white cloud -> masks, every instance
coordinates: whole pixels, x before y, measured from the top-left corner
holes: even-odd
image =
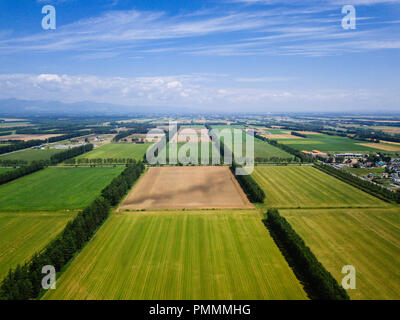
[[[255,83],[276,82],[280,82],[289,81],[293,79],[294,78],[280,77],[261,77],[247,78],[243,77],[241,78],[236,78],[235,81],[240,82]]]
[[[54,100],[64,102],[88,101],[127,105],[132,106],[167,106],[197,108],[204,108],[208,111],[216,110],[227,111],[240,111],[246,104],[246,110],[264,111],[273,110],[284,110],[291,111],[291,107],[298,111],[303,109],[316,108],[334,108],[334,110],[348,109],[353,106],[364,106],[383,105],[394,108],[399,100],[399,93],[377,91],[371,92],[362,88],[346,89],[303,90],[271,89],[267,85],[270,78],[260,79],[242,78],[244,83],[256,80],[267,80],[265,85],[258,88],[246,87],[231,87],[224,85],[217,85],[209,86],[202,75],[188,75],[141,77],[132,78],[118,77],[102,77],[89,75],[25,74],[0,74],[0,98],[16,98],[30,100]]]

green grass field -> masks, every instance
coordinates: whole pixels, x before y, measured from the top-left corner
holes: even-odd
[[[373,151],[377,152],[382,150],[372,148],[367,146],[357,145],[360,143],[365,143],[365,142],[352,139],[345,137],[325,135],[326,134],[318,134],[314,135],[308,135],[308,138],[294,139],[278,140],[279,143],[285,144],[291,147],[300,151],[304,150],[311,151],[315,149],[324,152],[356,152],[367,153]]]
[[[220,159],[219,152],[216,148],[214,143],[210,142],[194,143],[189,142],[187,143],[178,142],[180,143],[177,143],[177,151],[178,151],[177,155],[183,154],[184,150],[186,150],[186,157],[195,158],[195,154],[194,156],[189,149],[191,150],[196,150],[196,143],[197,145],[197,158],[198,164],[201,164],[202,150],[202,149],[207,150],[207,143],[208,145],[208,153],[204,151],[207,156],[205,158],[207,163],[204,164],[211,164],[212,162],[213,151],[216,156],[217,154],[216,159]],[[170,149],[171,145],[169,142],[164,150],[166,154],[167,163],[169,163],[170,155]],[[160,155],[163,154],[162,152]]]
[[[260,214],[256,210],[234,211],[179,211],[113,214],[57,281],[57,289],[48,291],[43,298],[48,299],[241,299],[307,299],[304,291],[262,223]]]
[[[324,266],[330,271],[340,284],[345,275],[340,273],[344,265],[353,265],[356,270],[356,290],[348,290],[351,299],[400,299],[400,208],[391,209],[335,209],[325,210],[321,209],[311,210],[280,210],[282,214],[299,234]]]
[[[108,167],[106,168],[49,168],[34,173],[0,186],[0,211],[26,211],[49,210],[77,209],[83,208],[92,202],[100,193],[103,188],[108,185],[111,180],[122,172],[123,168],[117,167]]]
[[[63,150],[51,149],[42,150],[32,149],[25,149],[23,150],[14,152],[6,154],[0,155],[0,160],[24,160],[29,162],[32,161],[49,160],[51,156],[57,153],[59,153]]]
[[[256,138],[254,138],[254,154],[255,162],[265,162],[264,159],[268,159],[266,162],[276,161],[276,158],[285,159],[294,159],[293,155],[286,152],[279,148],[273,146],[266,142]],[[234,141],[234,138],[232,134],[232,151],[235,157],[246,157],[246,137],[247,135],[243,130],[242,137],[241,147],[240,142]],[[222,127],[221,125],[221,129],[230,129],[233,131],[232,127],[228,126]],[[224,143],[224,138],[222,135],[221,139]],[[237,129],[242,129],[240,128],[234,128]]]
[[[273,146],[268,143],[261,140],[255,138],[254,142],[254,153],[255,161],[258,163],[257,158],[265,158],[270,159],[268,160],[273,162],[274,158],[287,159],[294,159],[294,156],[290,154],[279,148]]]
[[[259,127],[259,128],[263,128],[262,129],[266,134],[267,132],[274,135],[283,134],[287,134],[285,133],[290,132],[290,130],[280,129],[275,129],[263,127]]]
[[[252,175],[257,182],[266,194],[265,203],[266,207],[289,208],[309,208],[318,207],[322,208],[337,207],[379,207],[388,206],[388,204],[366,193],[322,172],[310,166],[260,166],[255,168],[255,170]]]
[[[56,236],[60,233],[69,220],[76,215],[73,213],[33,213],[0,213],[0,281],[6,275],[10,268],[14,267],[18,264],[22,264],[26,261],[36,252],[43,248]]]
[[[130,159],[143,160],[144,155],[145,155],[147,150],[153,143],[138,144],[128,143],[111,143],[102,146],[82,155],[79,156],[75,159],[83,159],[81,158],[90,159]]]

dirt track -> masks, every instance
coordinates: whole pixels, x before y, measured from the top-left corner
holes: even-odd
[[[118,210],[162,209],[201,209],[224,208],[253,208],[253,206],[248,200],[246,196],[228,167],[165,167],[161,168],[150,168],[133,189]]]

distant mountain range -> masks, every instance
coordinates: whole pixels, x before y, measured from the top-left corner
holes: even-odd
[[[115,105],[113,104],[88,102],[86,101],[71,103],[65,103],[57,101],[33,100],[5,99],[0,99],[0,115],[81,115],[87,114],[96,115],[117,115],[139,113],[159,114],[178,113],[198,113],[202,111],[190,109],[175,107],[136,106]]]

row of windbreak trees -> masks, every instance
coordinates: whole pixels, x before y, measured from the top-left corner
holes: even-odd
[[[131,135],[136,134],[147,134],[147,132],[154,126],[148,123],[126,123],[123,125],[131,130],[123,131],[121,132],[116,135],[112,141],[117,142]]]
[[[73,133],[56,137],[53,137],[46,140],[36,140],[22,141],[17,143],[9,144],[11,145],[0,146],[0,154],[3,154],[12,152],[24,149],[30,148],[35,146],[39,146],[46,143],[51,143],[59,141],[66,140],[76,137],[82,136],[88,134],[86,133],[79,132],[77,133]]]
[[[263,203],[265,198],[265,194],[264,192],[254,179],[253,179],[251,175],[236,175],[237,180],[246,194],[249,200],[254,203]],[[239,166],[234,162],[233,163],[230,168],[230,169],[235,176],[236,170]]]
[[[79,155],[89,151],[93,149],[93,144],[89,144],[83,146],[72,148],[62,152],[56,154],[52,156],[50,160],[35,161],[29,164],[13,170],[0,174],[0,185],[14,180],[24,176],[35,172],[43,169],[47,166],[51,164],[56,164],[61,162],[72,157],[75,157]]]
[[[54,266],[58,273],[70,260],[75,254],[81,250],[87,241],[89,241],[95,232],[102,224],[109,215],[110,205],[117,204],[140,176],[144,169],[143,162],[138,162],[129,166],[103,190],[101,195],[90,205],[82,211],[71,221],[66,226],[60,235],[40,252],[35,254],[31,259],[22,266],[18,265],[15,269],[10,270],[8,274],[2,282],[0,286],[0,300],[23,300],[34,299],[38,297],[43,289],[41,284],[43,276],[42,268],[47,265]]]
[[[71,158],[69,159],[64,161],[63,163],[67,165],[109,165],[126,164],[130,164],[135,163],[136,160],[132,158]]]
[[[230,169],[235,176],[250,201],[256,203],[263,203],[265,198],[265,193],[249,173],[249,175],[236,175],[236,169],[241,167],[233,160]],[[220,148],[219,149],[221,158],[225,158],[225,152],[229,152],[232,156],[232,151],[227,147],[221,139],[215,135],[210,135],[211,140],[215,142],[219,143]],[[209,125],[206,126],[210,133],[211,128]]]
[[[336,178],[341,180],[372,195],[385,201],[400,203],[400,191],[395,192],[391,191],[384,187],[371,182],[366,180],[363,180],[349,173],[342,170],[337,169],[331,166],[320,163],[315,163],[314,167],[326,173],[331,175]]]
[[[34,162],[28,166],[25,166],[0,174],[0,185],[6,183],[24,176],[43,169],[45,167],[42,163]]]
[[[51,164],[55,164],[60,163],[68,159],[70,159],[92,150],[93,150],[94,146],[93,144],[86,144],[81,146],[68,149],[64,151],[58,153],[51,156],[50,159]]]
[[[293,132],[292,130],[291,135],[303,138],[307,138],[307,136],[308,135],[304,134],[294,131]]]
[[[272,236],[293,269],[297,277],[305,284],[304,287],[311,299],[326,300],[349,300],[348,294],[318,260],[302,239],[294,230],[284,217],[280,216],[278,209],[268,209],[267,216],[263,221],[271,233]]]

